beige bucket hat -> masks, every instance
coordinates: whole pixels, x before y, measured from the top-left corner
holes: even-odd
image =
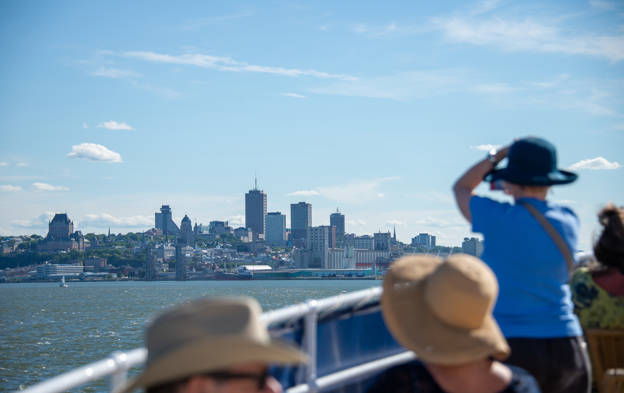
[[[401,345],[415,352],[422,360],[433,364],[450,365],[466,363],[491,356],[500,360],[506,359],[511,351],[491,313],[498,293],[498,285],[494,274],[489,267],[477,258],[463,254],[455,254],[444,260],[435,256],[425,255],[403,257],[392,264],[384,279],[381,303],[383,317],[390,331]]]
[[[295,364],[307,362],[307,355],[291,346],[272,340],[266,327],[261,321],[261,307],[255,299],[246,297],[215,297],[196,300],[170,309],[159,316],[151,323],[146,332],[146,344],[148,356],[145,368],[141,375],[116,391],[116,393],[127,393],[139,388],[146,388],[178,380],[191,375],[221,370],[241,363],[256,362],[271,364]]]

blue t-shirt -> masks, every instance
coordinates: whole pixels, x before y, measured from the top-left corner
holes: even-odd
[[[521,337],[544,338],[581,336],[582,332],[577,318],[573,312],[570,290],[568,283],[569,275],[566,261],[554,242],[535,218],[522,205],[498,202],[485,197],[473,196],[470,201],[470,207],[473,231],[484,234],[484,248],[481,259],[492,268],[499,282],[499,295],[494,310],[494,315],[505,337]],[[549,202],[531,198],[520,198],[535,207],[547,218],[562,236],[572,253],[576,250],[579,224],[578,219],[571,209]]]

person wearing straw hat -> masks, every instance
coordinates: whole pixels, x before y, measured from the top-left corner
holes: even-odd
[[[415,352],[418,360],[390,369],[375,382],[368,393],[395,392],[458,393],[533,393],[540,392],[535,379],[523,369],[500,363],[509,356],[510,349],[491,313],[498,293],[498,285],[493,271],[477,258],[464,254],[455,254],[445,260],[431,255],[415,255],[403,257],[392,264],[384,279],[381,303],[383,318],[392,335],[402,346]]]
[[[527,137],[517,140],[510,146],[492,152],[484,159],[476,163],[457,180],[453,188],[456,201],[461,213],[472,225],[472,231],[483,234],[484,246],[481,258],[495,273],[500,285],[500,295],[493,313],[512,350],[508,363],[525,368],[535,377],[544,392],[589,393],[591,386],[590,365],[579,322],[573,310],[568,282],[574,263],[573,254],[576,250],[579,227],[578,218],[570,208],[546,200],[551,186],[569,184],[577,179],[577,174],[557,168],[557,151],[551,143],[539,137]],[[491,189],[501,189],[513,198],[513,204],[476,195],[474,191],[483,180],[491,182]],[[496,168],[497,164],[507,157],[507,165],[503,168]]]
[[[113,393],[129,393],[141,387],[148,393],[275,392],[282,392],[280,384],[267,373],[269,364],[289,365],[307,362],[307,355],[295,348],[270,338],[267,328],[261,321],[261,307],[255,299],[246,297],[216,297],[200,299],[173,307],[156,318],[148,327],[146,333],[147,361],[143,373]]]

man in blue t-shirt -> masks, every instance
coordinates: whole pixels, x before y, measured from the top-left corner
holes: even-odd
[[[590,392],[591,375],[588,357],[582,341],[582,333],[578,320],[573,312],[568,282],[570,257],[576,248],[579,224],[578,219],[571,209],[546,201],[549,186],[570,183],[576,180],[577,174],[557,169],[556,148],[545,139],[530,137],[518,140],[508,147],[492,152],[483,160],[478,162],[457,180],[453,188],[457,204],[462,214],[472,225],[472,231],[484,234],[484,251],[480,258],[494,270],[500,285],[500,294],[493,313],[512,349],[508,363],[522,367],[533,374],[544,392]],[[500,202],[473,194],[475,189],[483,179],[502,185],[505,193],[514,197],[514,204]],[[505,158],[509,158],[507,167],[496,170],[496,165]]]

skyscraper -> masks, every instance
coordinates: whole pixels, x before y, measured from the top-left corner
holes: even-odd
[[[296,204],[291,204],[291,231],[293,244],[298,247],[303,247],[305,244],[308,228],[312,227],[312,205],[305,202],[300,202]]]
[[[335,213],[330,214],[330,226],[334,226],[335,228],[336,247],[342,247],[344,242],[345,228],[345,216],[339,212],[338,208]]]
[[[185,246],[193,246],[194,242],[194,234],[190,218],[186,214],[181,222],[180,230],[181,234],[180,235],[179,242]]]
[[[163,231],[163,235],[171,235],[178,236],[181,232],[175,223],[172,218],[172,214],[171,209],[169,205],[162,205],[159,213],[155,213],[155,228]]]
[[[266,242],[273,246],[284,246],[286,242],[286,216],[278,212],[269,212],[266,216]]]
[[[253,232],[253,240],[263,239],[265,234],[265,218],[267,211],[267,197],[265,193],[257,188],[257,181],[256,179],[254,188],[245,194],[245,226]]]

